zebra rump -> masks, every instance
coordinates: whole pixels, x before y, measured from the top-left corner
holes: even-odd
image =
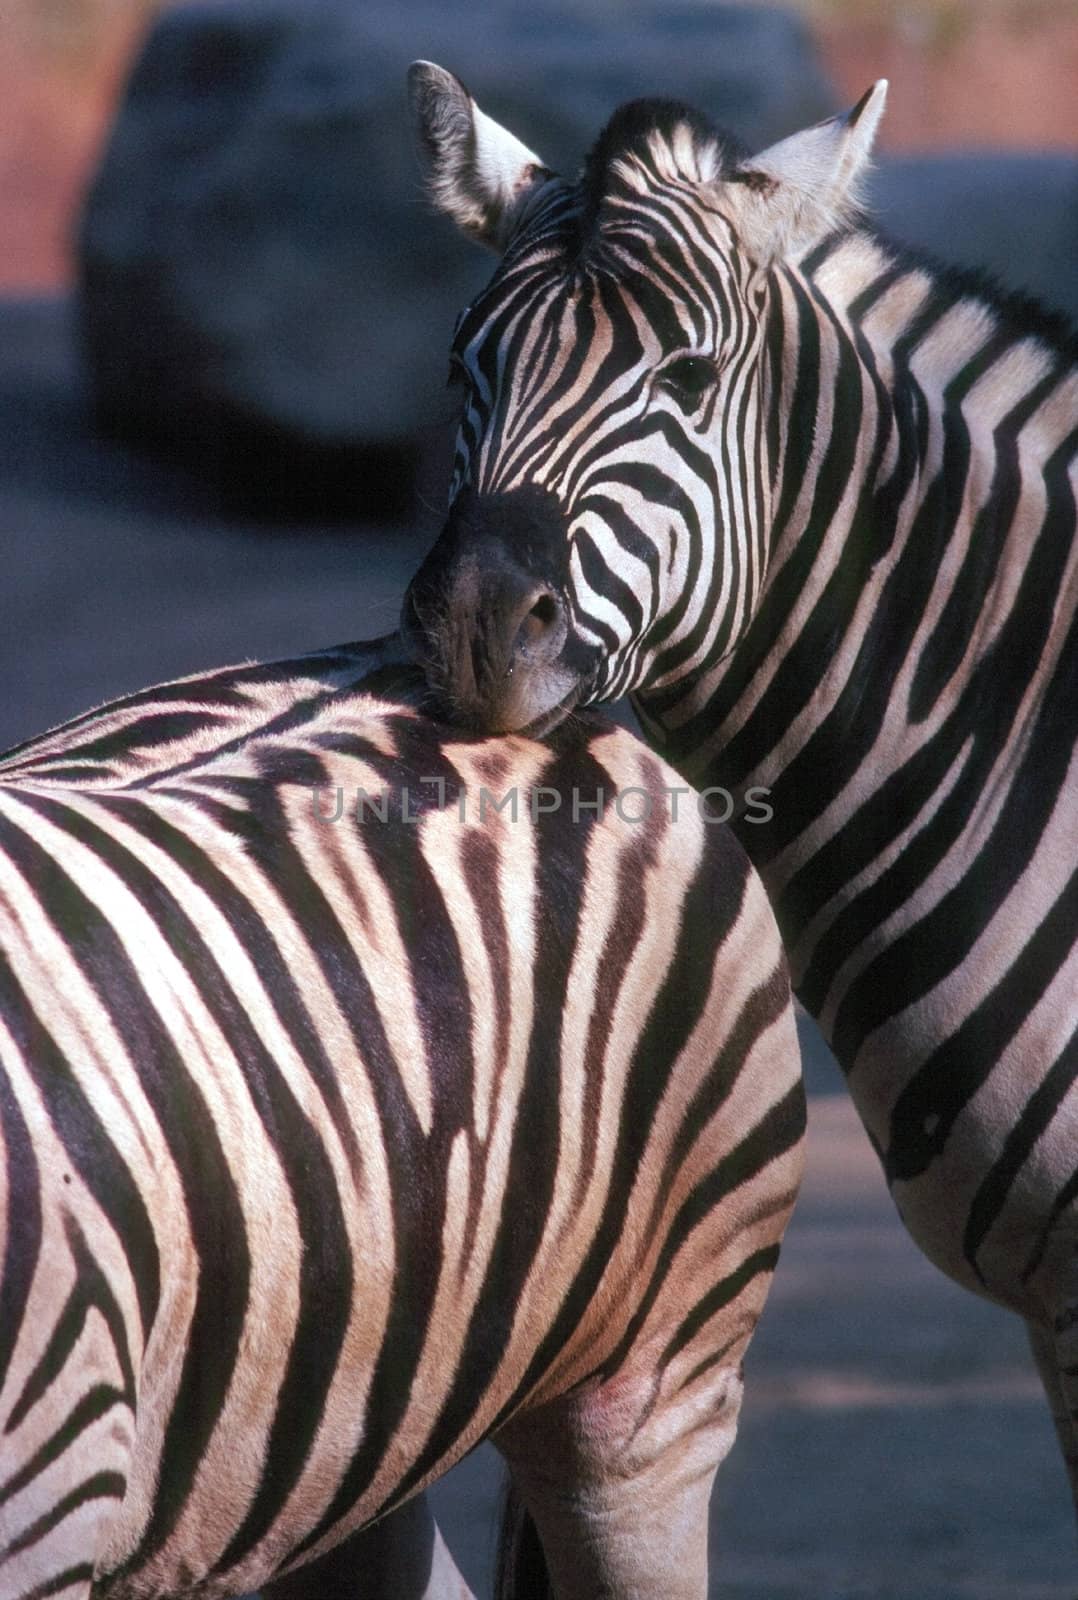
[[[592,717],[567,721],[547,745],[453,731],[425,717],[421,682],[388,642],[192,677],[116,701],[14,751],[0,766],[0,1586],[5,1600],[237,1595],[309,1563],[405,1502],[487,1436],[499,1443],[534,1522],[557,1595],[706,1595],[706,1508],[713,1473],[733,1440],[741,1394],[741,1360],[763,1304],[799,1179],[804,1106],[786,967],[767,899],[732,834],[704,819],[665,765],[630,734]]]

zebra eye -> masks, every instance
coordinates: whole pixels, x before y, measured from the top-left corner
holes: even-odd
[[[658,373],[658,382],[672,394],[683,405],[694,406],[714,383],[717,375],[714,363],[706,356],[685,355],[674,359]]]

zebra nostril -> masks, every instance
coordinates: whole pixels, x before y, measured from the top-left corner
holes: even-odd
[[[550,594],[544,594],[537,599],[522,621],[518,635],[519,642],[529,645],[534,645],[544,638],[556,625],[559,619],[560,612],[557,600]]]

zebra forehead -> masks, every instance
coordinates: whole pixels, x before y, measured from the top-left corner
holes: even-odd
[[[499,272],[459,319],[453,342],[454,353],[467,364],[478,361],[511,391],[518,386],[529,387],[533,363],[540,362],[551,380],[557,382],[564,363],[581,338],[590,346],[586,362],[601,362],[608,379],[621,361],[627,368],[648,357],[648,341],[655,339],[665,355],[700,334],[699,320],[710,316],[717,325],[725,323],[726,301],[712,280],[698,275],[679,283],[655,276],[654,261],[667,256],[667,243],[677,253],[681,244],[659,219],[649,218],[643,230],[618,237],[613,226],[584,253],[566,228],[554,244],[548,234],[530,251],[527,239],[518,241],[518,264],[512,273]],[[495,370],[493,350],[505,349],[508,359]],[[529,261],[526,275],[519,270],[520,256]],[[520,328],[528,328],[528,340],[521,342]]]

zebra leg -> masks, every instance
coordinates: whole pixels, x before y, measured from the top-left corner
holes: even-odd
[[[1076,1511],[1078,1513],[1078,1304],[1059,1315],[1053,1328],[1027,1321],[1027,1328],[1033,1353],[1052,1414],[1069,1478]]]
[[[368,1528],[361,1530],[317,1560],[262,1588],[263,1600],[476,1600],[437,1527],[425,1495],[416,1496]]]
[[[536,1526],[546,1565],[502,1573],[504,1600],[534,1600],[551,1592],[556,1600],[637,1600],[660,1595],[666,1600],[706,1600],[708,1588],[708,1507],[715,1471],[733,1443],[742,1392],[740,1372],[727,1368],[712,1381],[666,1403],[656,1394],[654,1379],[617,1379],[527,1413],[502,1429],[495,1440],[509,1464],[514,1485]]]

